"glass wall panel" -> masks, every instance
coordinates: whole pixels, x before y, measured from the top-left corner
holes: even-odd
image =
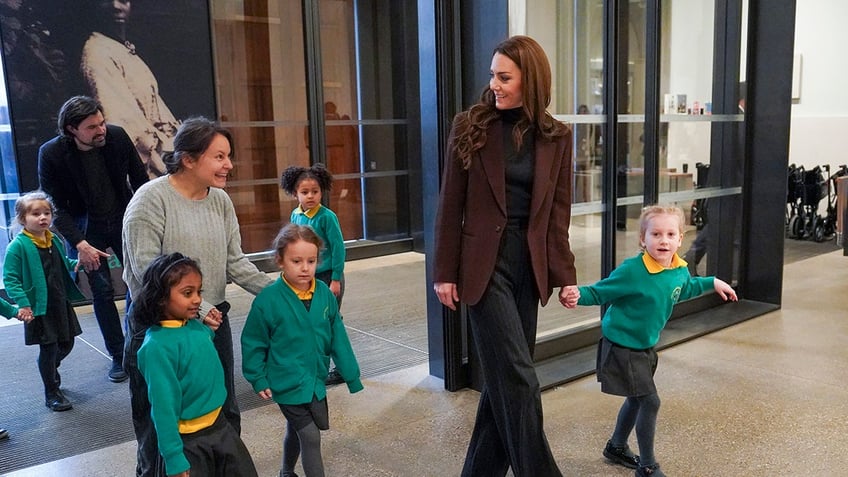
[[[411,159],[420,153],[411,150],[407,135],[409,106],[408,73],[411,64],[406,57],[409,25],[414,25],[415,2],[384,0],[320,0],[318,4],[321,21],[321,59],[323,78],[328,167],[336,179],[345,182],[335,183],[329,206],[338,214],[345,239],[380,241],[409,237],[409,189],[406,177]]]
[[[309,145],[307,141],[307,118],[305,69],[301,2],[297,0],[284,0],[272,2],[257,0],[216,0],[212,2],[213,34],[216,64],[216,83],[220,121],[234,132],[235,144],[235,165],[228,191],[233,199],[242,230],[243,248],[248,253],[268,250],[271,241],[282,224],[287,222],[295,202],[280,189],[279,180],[282,170],[291,165],[309,165]]]
[[[695,274],[718,274],[729,281],[739,267],[736,261],[741,230],[740,199],[744,143],[744,83],[740,82],[738,70],[725,71],[723,65],[732,65],[740,59],[739,45],[731,45],[738,50],[721,52],[721,57],[715,54],[716,42],[733,36],[716,28],[737,28],[723,18],[721,23],[716,22],[716,3],[712,0],[670,0],[663,2],[661,29],[662,33],[660,85],[661,97],[658,107],[661,113],[660,147],[660,202],[678,202],[687,214],[688,228],[680,253],[690,265],[690,271]],[[729,224],[726,233],[721,233],[711,222]],[[720,251],[722,257],[707,255]],[[729,265],[718,268],[722,260]]]
[[[511,34],[527,34],[542,44],[551,63],[553,74],[552,102],[549,109],[558,119],[571,125],[573,132],[573,206],[569,241],[575,256],[579,283],[590,283],[600,279],[601,235],[601,189],[604,146],[603,71],[603,0],[583,0],[557,1],[548,0],[539,2],[514,2],[511,6],[516,18],[524,18],[524,24],[511,19]],[[537,340],[545,340],[571,333],[589,324],[598,325],[597,310],[592,308],[563,309],[554,297],[547,307],[540,309]]]
[[[638,218],[642,209],[645,180],[645,175],[653,172],[645,170],[644,127],[646,76],[646,11],[644,2],[620,2],[620,15],[619,22],[621,31],[617,38],[619,82],[616,86],[618,100],[617,135],[618,139],[617,150],[612,152],[616,165],[617,196],[618,204],[616,227],[616,242],[615,261],[618,265],[625,259],[632,256],[638,251],[639,237]]]
[[[14,203],[19,194],[17,171],[9,114],[7,91],[3,69],[3,62],[0,60],[0,202],[0,220],[3,226],[4,233],[0,233],[0,269],[3,266],[6,248],[10,239],[10,233],[6,227],[14,218]]]

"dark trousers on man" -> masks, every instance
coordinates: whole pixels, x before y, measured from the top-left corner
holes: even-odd
[[[127,337],[124,355],[124,367],[129,376],[129,383],[134,431],[138,445],[136,477],[164,477],[164,462],[158,451],[158,443],[154,425],[150,413],[151,408],[147,390],[147,384],[138,368],[137,353],[144,340],[146,329],[137,329],[133,320],[129,319],[130,309],[127,321]],[[229,303],[225,302],[215,306],[223,315],[223,321],[215,333],[213,342],[223,366],[227,397],[222,407],[222,413],[233,428],[240,434],[240,411],[235,397],[234,382],[234,363],[232,333],[228,317]]]
[[[483,375],[483,386],[474,427],[462,473],[462,477],[485,476],[504,476],[510,466],[516,477],[561,477],[544,432],[540,390],[532,359],[535,340],[539,299],[532,272],[525,230],[507,228],[502,241],[494,273],[481,300],[469,308],[469,323]]]
[[[100,266],[97,270],[87,273],[92,293],[92,302],[95,316],[103,338],[106,349],[110,355],[120,361],[122,359],[124,344],[124,336],[118,311],[114,301],[115,295],[110,269],[106,258],[100,258]],[[95,221],[89,220],[85,228],[86,240],[94,247],[102,251],[110,247],[119,259],[123,260],[122,233],[122,218],[118,218],[109,220]]]

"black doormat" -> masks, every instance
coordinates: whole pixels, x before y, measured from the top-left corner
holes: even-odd
[[[77,339],[73,350],[60,367],[63,391],[75,408],[65,412],[52,412],[44,406],[43,388],[36,365],[38,346],[25,346],[22,325],[0,326],[0,427],[9,430],[10,438],[0,440],[0,475],[134,440],[127,382],[116,384],[108,381],[107,374],[111,360],[103,353],[104,345],[94,316],[90,307],[76,308],[83,331]],[[427,362],[423,286],[424,280],[423,261],[346,273],[347,288],[342,309],[350,338],[365,379]],[[241,374],[240,335],[253,297],[239,288],[229,288],[227,294],[232,306],[230,317],[234,344],[236,396],[242,412],[269,404],[257,396]],[[391,284],[390,289],[379,284]]]
[[[134,440],[132,425],[128,382],[113,384],[106,378],[111,360],[101,352],[104,347],[93,313],[79,315],[83,333],[77,339],[73,350],[60,367],[63,391],[74,406],[72,410],[64,412],[52,412],[45,406],[43,389],[37,367],[38,346],[24,346],[22,326],[7,326],[0,328],[0,347],[3,351],[0,378],[0,427],[10,430],[10,438],[0,441],[0,474],[60,459],[128,441]],[[243,411],[264,404],[252,391],[238,371],[236,377],[237,398]],[[240,360],[237,365],[240,371]]]

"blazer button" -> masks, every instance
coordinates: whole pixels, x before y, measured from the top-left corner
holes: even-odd
[[[495,232],[499,232],[503,229],[502,228],[501,226],[496,226],[495,230],[497,231]]]

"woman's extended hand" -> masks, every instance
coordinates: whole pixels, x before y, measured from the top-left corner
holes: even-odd
[[[459,300],[456,283],[444,282],[434,283],[434,290],[440,302],[445,306],[452,310],[456,310],[456,304]]]

